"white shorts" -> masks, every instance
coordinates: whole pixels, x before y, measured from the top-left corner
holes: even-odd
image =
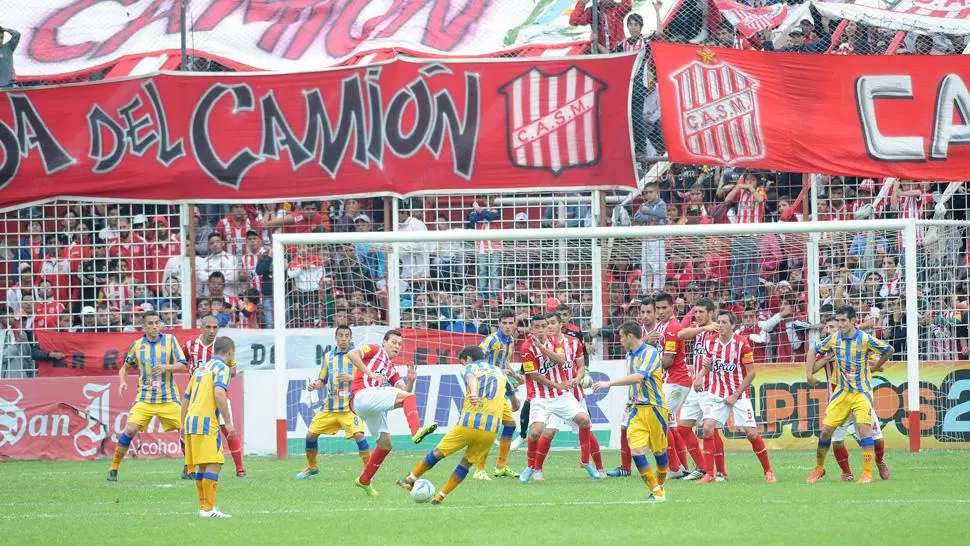
[[[678,410],[682,407],[689,394],[692,389],[681,385],[673,384],[664,384],[663,388],[666,398],[669,420],[669,427],[674,428],[676,427],[677,414]]]
[[[855,428],[855,417],[854,413],[850,413],[848,418],[842,426],[836,428],[832,436],[832,441],[839,442],[844,442],[848,435],[853,436],[857,441],[860,439]],[[883,434],[880,427],[878,418],[873,408],[870,416],[872,423],[872,439],[879,440],[883,439]]]
[[[552,399],[534,398],[530,404],[529,425],[537,422],[548,423],[551,416],[556,416],[567,422],[572,422],[579,413],[583,412],[579,402],[575,398],[572,394],[566,394]]]
[[[231,400],[227,398],[226,403],[227,401],[227,408],[229,416],[232,417],[232,413]],[[219,418],[219,422],[220,426],[224,426],[225,422],[224,415],[220,414]]]
[[[578,427],[573,420],[568,421],[563,419],[557,415],[550,414],[545,422],[545,427],[550,429],[561,430],[570,430],[577,431]],[[588,414],[588,409],[585,398],[578,402],[580,407],[580,412]]]
[[[680,422],[692,421],[698,423],[704,416],[703,408],[707,396],[707,392],[698,392],[690,388],[689,391],[682,403],[680,410],[680,415],[677,420]],[[669,415],[673,415],[672,411]]]
[[[733,406],[729,406],[724,403],[724,399],[708,393],[703,402],[703,415],[705,420],[709,419],[714,420],[721,428],[727,424],[729,414],[733,414],[734,422],[734,426],[739,427],[756,427],[756,423],[753,411],[753,407],[750,398],[739,399]]]
[[[357,392],[354,396],[352,402],[352,410],[365,422],[370,436],[377,436],[382,433],[390,433],[386,414],[394,408],[398,392],[398,389],[391,387],[370,387]]]

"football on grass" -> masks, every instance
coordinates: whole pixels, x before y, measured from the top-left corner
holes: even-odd
[[[417,503],[424,503],[429,501],[435,495],[435,487],[429,480],[423,479],[418,479],[413,484],[410,492],[410,496],[413,501]]]

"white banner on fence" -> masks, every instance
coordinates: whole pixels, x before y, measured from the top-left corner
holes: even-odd
[[[255,370],[273,369],[275,365],[275,343],[273,330],[223,328],[220,333],[235,340],[237,351],[237,361],[243,373]],[[318,368],[322,363],[322,355],[335,344],[335,328],[317,328],[312,329],[288,330],[286,335],[288,368]],[[384,334],[388,330],[388,326],[366,326],[352,328],[356,345],[381,342]]]
[[[923,34],[970,34],[970,8],[962,2],[952,2],[945,0],[920,1],[916,0],[902,0],[889,9],[885,9],[885,3],[874,0],[861,0],[854,3],[812,2],[822,15],[830,19],[847,19],[870,26],[900,31],[912,31]]]
[[[273,391],[274,375],[268,372],[258,371],[246,377],[246,453],[269,454],[275,450],[275,423],[277,393],[285,392],[287,435],[291,452],[299,452],[309,424],[321,405],[319,392],[306,392],[306,385],[309,378],[306,370],[287,370],[284,376],[286,385]],[[463,383],[458,374],[460,367],[456,365],[419,366],[416,388],[418,410],[423,423],[436,422],[439,426],[438,433],[444,433],[457,422],[464,393]],[[606,393],[589,393],[588,406],[594,430],[609,433],[609,448],[619,447],[618,431],[627,394],[626,388],[616,388]],[[622,361],[593,362],[591,373],[595,381],[624,374]],[[321,437],[320,451],[326,453],[346,452],[356,450],[355,444],[344,440],[344,434],[339,432],[332,442]],[[402,411],[394,410],[388,414],[392,436],[410,437],[410,433]],[[578,445],[569,430],[555,442],[555,447],[574,448]],[[395,449],[429,449],[428,445],[415,446],[409,441],[395,441]],[[525,386],[519,388],[518,396],[525,400]]]

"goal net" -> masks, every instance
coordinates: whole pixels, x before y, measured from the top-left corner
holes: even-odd
[[[496,220],[496,229],[466,229],[475,222],[450,223],[401,213],[399,231],[278,235],[274,240],[274,295],[276,350],[276,363],[282,390],[279,420],[285,421],[288,437],[300,439],[315,401],[299,389],[316,371],[333,343],[336,325],[351,326],[355,344],[380,343],[386,330],[397,328],[404,332],[405,347],[396,364],[421,364],[417,390],[423,420],[436,420],[443,431],[453,424],[462,395],[453,369],[458,351],[495,331],[503,313],[513,316],[519,343],[527,336],[530,316],[568,311],[571,324],[588,335],[593,378],[624,374],[617,330],[627,319],[643,323],[656,320],[651,298],[664,292],[673,298],[672,317],[689,325],[693,307],[704,299],[737,315],[737,331],[751,341],[759,368],[752,391],[757,420],[764,436],[782,447],[810,447],[816,434],[827,397],[821,372],[817,389],[809,389],[805,375],[806,351],[819,339],[837,307],[854,306],[860,328],[892,344],[896,352],[893,363],[872,378],[879,419],[897,447],[919,446],[919,435],[909,435],[910,426],[928,423],[928,412],[946,410],[946,394],[910,391],[920,372],[918,363],[958,359],[965,342],[966,322],[960,316],[965,296],[963,270],[947,250],[959,234],[947,228],[933,230],[905,220],[843,221],[839,222],[713,223],[692,210],[683,212],[684,223],[603,228],[576,225],[521,216]],[[625,393],[618,389],[589,397],[594,428],[615,445]],[[947,364],[940,364],[930,381],[942,389]],[[303,414],[294,414],[294,400],[301,400]],[[646,224],[657,221],[640,217],[635,221]]]

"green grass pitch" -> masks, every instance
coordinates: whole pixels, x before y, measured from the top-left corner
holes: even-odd
[[[303,482],[293,479],[304,463],[300,456],[283,462],[267,458],[247,458],[248,479],[236,479],[228,466],[219,485],[218,506],[235,517],[227,520],[204,520],[198,517],[194,484],[180,480],[180,463],[175,460],[127,460],[122,467],[118,483],[105,482],[107,462],[0,462],[0,544],[304,544],[317,543],[346,545],[459,544],[689,544],[970,544],[970,474],[967,470],[970,454],[958,451],[930,451],[915,455],[900,451],[887,452],[893,479],[866,486],[838,482],[838,468],[830,455],[827,478],[812,486],[803,483],[813,463],[813,452],[770,452],[778,483],[766,485],[754,455],[747,451],[730,451],[727,460],[730,482],[704,485],[679,481],[669,482],[667,504],[643,504],[648,491],[638,477],[593,481],[577,466],[578,452],[552,452],[546,462],[546,481],[524,485],[509,477],[482,483],[469,478],[439,506],[414,504],[393,482],[411,468],[421,453],[392,452],[374,482],[381,496],[370,499],[352,484],[362,465],[356,456],[320,457],[321,474]],[[458,460],[449,457],[425,476],[440,488]],[[853,447],[851,460],[856,476],[861,468],[861,451]],[[512,453],[512,466],[520,471],[525,453]],[[618,452],[603,452],[606,463],[617,463]]]

